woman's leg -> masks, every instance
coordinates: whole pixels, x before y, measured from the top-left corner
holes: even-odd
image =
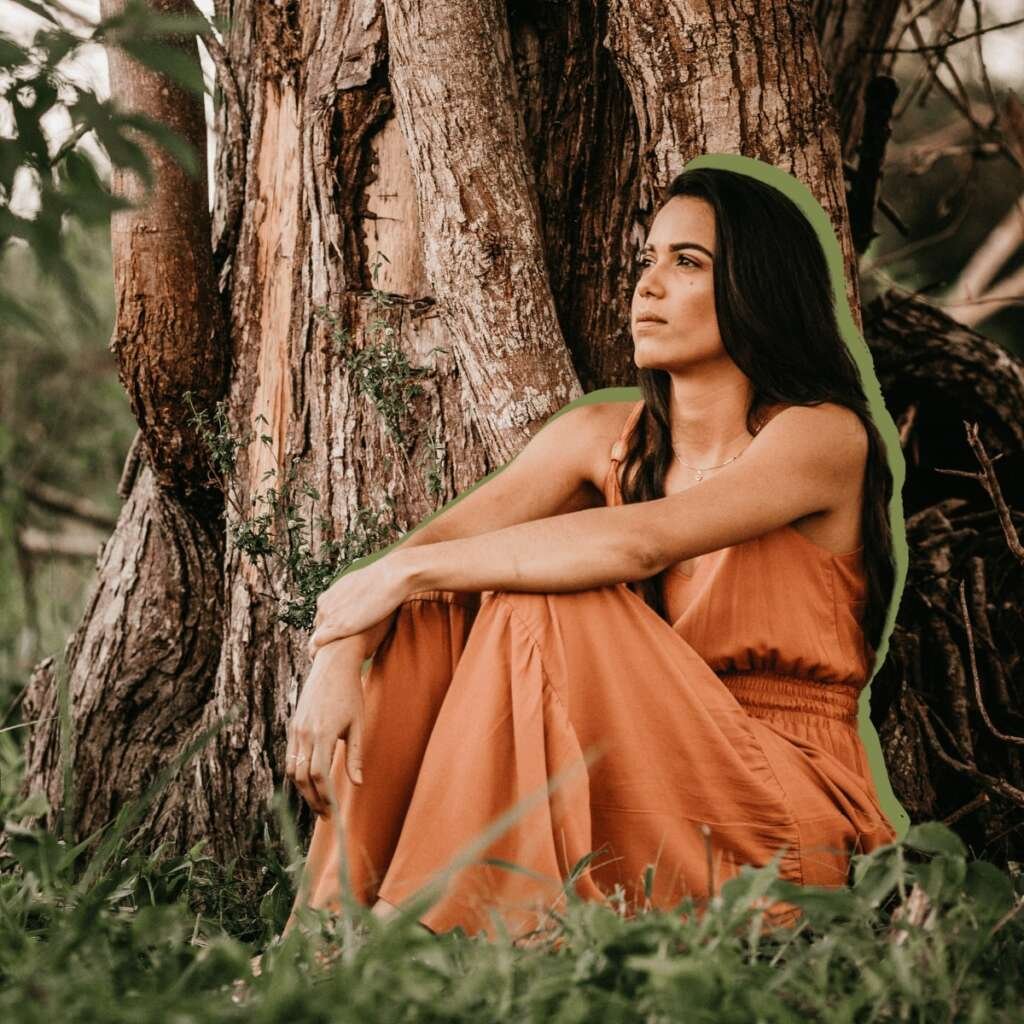
[[[561,889],[575,864],[592,851],[600,852],[575,885],[578,896],[601,900],[621,885],[630,906],[644,905],[644,871],[655,864],[651,905],[668,908],[691,895],[699,905],[744,863],[764,863],[783,846],[780,876],[799,882],[801,870],[798,827],[749,718],[722,681],[686,641],[624,585],[557,594],[486,592],[428,743],[403,828],[378,894],[399,906],[467,849],[517,802],[525,806],[519,818],[473,852],[468,864],[451,873],[441,896],[420,920],[437,932],[460,926],[470,933],[498,934],[492,911],[515,936],[544,925],[543,907],[560,902]],[[562,783],[546,793],[556,776]]]
[[[339,743],[331,766],[338,813],[316,819],[305,868],[306,906],[339,910],[343,844],[353,896],[368,906],[374,901],[378,884],[386,871],[413,791],[429,736],[471,629],[481,599],[478,593],[435,590],[412,595],[400,608],[391,631],[380,644],[364,683],[365,709],[363,784],[355,787],[345,773],[343,744]],[[284,931],[295,924],[294,910]]]

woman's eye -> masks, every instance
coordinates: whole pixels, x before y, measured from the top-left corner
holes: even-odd
[[[677,265],[682,265],[681,260],[692,266],[697,266],[696,262],[686,256],[681,254],[677,260]],[[650,261],[645,257],[640,257],[635,261],[639,269],[650,265]]]

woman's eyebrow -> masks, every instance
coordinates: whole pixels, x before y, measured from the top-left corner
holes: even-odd
[[[678,242],[668,245],[669,252],[676,252],[688,248],[696,249],[703,253],[713,260],[714,256],[708,249],[698,243],[692,242]],[[642,247],[641,252],[653,251],[655,247],[652,244],[648,243]]]

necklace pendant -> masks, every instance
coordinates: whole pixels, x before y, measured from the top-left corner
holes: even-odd
[[[701,470],[697,470],[696,473],[696,478],[697,482],[698,482],[702,481],[703,477],[703,472],[702,474]]]

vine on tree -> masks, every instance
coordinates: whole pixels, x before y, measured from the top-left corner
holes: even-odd
[[[327,307],[316,307],[314,312],[330,325],[335,354],[340,357],[358,393],[367,397],[383,419],[386,430],[407,463],[406,446],[418,444],[424,429],[418,425],[408,435],[404,425],[414,398],[425,393],[418,381],[437,373],[434,367],[413,367],[395,339],[396,331],[387,318],[385,311],[402,303],[403,299],[379,288],[378,279],[382,264],[389,261],[383,252],[378,252],[371,269],[372,285],[370,291],[375,313],[366,326],[364,337],[371,340],[356,349],[351,330],[340,325],[340,316]],[[443,488],[441,472],[446,448],[439,432],[430,434],[426,460],[426,481],[429,493],[436,500]],[[427,355],[446,350],[435,347]]]
[[[272,485],[250,498],[250,513],[243,509],[235,479],[238,449],[254,441],[255,431],[239,438],[230,431],[225,401],[218,402],[212,412],[194,407],[192,392],[184,393],[191,414],[190,425],[197,431],[206,451],[211,478],[225,496],[225,513],[232,542],[260,569],[271,591],[262,595],[276,601],[278,620],[299,629],[311,630],[318,596],[355,562],[392,542],[398,532],[393,498],[385,497],[382,509],[357,508],[354,523],[338,540],[324,540],[315,556],[311,550],[312,523],[320,493],[310,484],[297,482],[299,457],[292,458],[279,488]],[[367,396],[383,418],[387,431],[407,463],[406,444],[416,444],[425,431],[418,426],[410,438],[402,426],[414,398],[424,393],[418,381],[436,372],[433,368],[413,367],[395,340],[395,330],[382,312],[402,301],[377,287],[383,252],[372,269],[373,285],[371,291],[376,313],[367,326],[366,337],[383,336],[383,340],[353,347],[350,329],[339,326],[339,316],[324,306],[314,311],[330,323],[336,353],[342,358],[359,393]],[[436,428],[427,435],[427,488],[435,499],[444,487],[441,472],[446,452],[443,436]],[[315,516],[321,532],[328,533],[331,523],[325,517]],[[277,476],[277,468],[267,469],[259,484]],[[259,441],[272,449],[272,437],[261,432]],[[259,413],[254,423],[268,425],[266,417]],[[303,509],[302,498],[308,499],[308,509]]]
[[[301,483],[301,495],[295,500],[299,458],[293,457],[279,489],[272,485],[249,500],[254,512],[248,516],[242,508],[235,479],[237,450],[254,440],[254,431],[241,438],[231,434],[224,401],[217,402],[211,417],[208,411],[195,409],[190,391],[184,396],[192,415],[190,421],[205,446],[212,479],[225,496],[229,532],[233,543],[261,568],[271,592],[263,595],[276,601],[278,620],[296,628],[311,630],[318,596],[353,563],[391,542],[396,534],[393,499],[386,498],[382,509],[359,508],[356,512],[356,522],[337,540],[324,540],[315,556],[312,552],[310,523],[320,494],[310,483]],[[315,517],[320,529],[326,532],[331,524],[324,516]],[[264,473],[260,483],[278,475],[275,467]],[[274,564],[278,565],[282,586],[275,586]],[[270,447],[273,439],[265,433],[260,435],[260,442]],[[308,518],[301,506],[301,496],[309,498]],[[255,422],[268,423],[261,413]],[[228,509],[234,512],[235,519],[228,518]]]

